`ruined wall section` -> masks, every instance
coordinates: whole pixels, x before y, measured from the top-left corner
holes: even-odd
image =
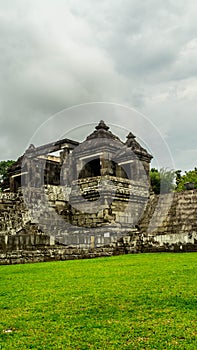
[[[40,194],[39,191],[33,191],[31,198],[37,209],[36,215],[32,219],[31,212],[31,207],[29,212],[24,203],[22,193],[0,193],[0,257],[1,263],[12,263],[55,260],[74,259],[118,254],[142,252],[177,251],[197,251],[197,190],[192,190],[159,196],[151,196],[143,217],[139,224],[139,231],[131,228],[129,232],[126,229],[124,237],[114,242],[110,241],[110,236],[113,232],[113,225],[109,231],[108,221],[106,221],[104,226],[105,234],[100,241],[100,247],[96,245],[96,240],[92,240],[92,236],[88,234],[86,242],[82,242],[78,231],[73,239],[78,239],[78,241],[73,241],[73,245],[66,247],[62,245],[60,240],[56,245],[53,232],[59,233],[61,237],[62,228],[52,215],[54,211],[61,217],[68,220],[70,215],[72,221],[72,215],[76,218],[78,224],[84,225],[84,216],[74,210],[71,213],[68,209],[69,190],[59,186],[46,186],[44,192]],[[86,216],[86,220],[90,220],[88,232],[92,232],[91,227],[97,223],[98,218],[90,214],[91,217]],[[39,224],[40,215],[43,219],[41,227]],[[75,242],[79,245],[74,247]],[[104,220],[103,216],[99,220]],[[106,220],[111,220],[109,216]],[[118,228],[114,226],[114,230]]]
[[[0,250],[7,251],[26,249],[34,249],[41,247],[55,246],[55,244],[59,244],[86,249],[93,248],[110,244],[118,239],[123,234],[128,232],[129,223],[127,217],[129,214],[127,211],[128,199],[126,194],[125,201],[125,206],[119,200],[118,195],[122,195],[129,193],[129,189],[125,190],[122,184],[115,189],[116,200],[111,203],[110,208],[107,209],[109,203],[104,202],[98,211],[97,205],[97,201],[88,201],[85,197],[85,203],[87,203],[91,212],[87,212],[84,205],[80,208],[81,202],[77,194],[88,195],[88,191],[98,191],[94,186],[88,186],[88,179],[82,181],[83,184],[82,193],[77,183],[77,188],[73,195],[77,200],[78,208],[71,200],[71,188],[63,186],[57,186],[45,185],[43,189],[37,188],[27,188],[15,193],[2,193],[0,199]],[[121,226],[120,223],[125,223],[125,227]],[[136,204],[139,200],[136,197]],[[90,207],[94,204],[94,208]]]
[[[82,215],[86,225],[91,227],[97,227],[107,222],[121,225],[123,227],[134,226],[137,222],[143,211],[148,197],[148,190],[147,185],[141,182],[112,176],[106,175],[102,177],[87,178],[79,180],[74,184],[70,198],[71,203],[73,203],[73,207],[77,206],[78,210],[73,212],[73,223],[80,226],[80,221],[77,219]],[[90,211],[92,215],[87,213]],[[82,214],[87,209],[86,213]],[[91,219],[92,221],[92,226],[91,225]]]
[[[16,192],[18,193],[0,193],[0,251],[8,251],[24,249],[34,249],[35,246],[39,247],[43,246],[50,245],[51,238],[47,234],[43,234],[39,229],[38,225],[32,220],[30,213],[27,209],[25,204],[23,198],[21,191]]]
[[[86,246],[80,239],[79,233],[76,235],[78,240],[74,242],[77,246],[72,245],[66,246],[54,240],[53,230],[59,231],[60,236],[62,227],[58,226],[58,222],[51,216],[54,210],[61,216],[65,215],[66,207],[69,203],[64,199],[69,198],[69,191],[63,187],[46,186],[43,194],[38,189],[28,192],[32,205],[36,210],[33,217],[31,215],[31,207],[27,210],[24,200],[23,194],[19,191],[18,193],[1,193],[0,200],[0,216],[1,220],[0,233],[0,264],[12,264],[47,261],[91,258],[129,253],[135,253],[139,251],[137,230],[132,230],[132,236],[124,237],[111,243],[110,236],[109,227],[106,227],[106,231],[102,237],[101,243],[100,247],[96,247],[91,235],[87,236]],[[45,221],[46,231],[42,232],[41,227]],[[39,216],[43,216],[43,220],[40,227]]]
[[[0,231],[1,233],[14,234],[21,232],[31,220],[31,219],[23,201],[21,193],[13,193],[9,192],[11,193],[0,193]]]
[[[190,190],[177,193],[164,194],[159,196],[152,195],[148,203],[144,215],[139,224],[141,235],[142,233],[144,247],[144,251],[158,250],[166,250],[185,251],[183,250],[197,251],[197,190]]]

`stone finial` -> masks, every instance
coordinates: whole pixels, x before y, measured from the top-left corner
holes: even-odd
[[[100,129],[105,130],[107,130],[105,131],[109,130],[109,128],[102,119],[97,126],[94,128],[97,130],[102,130]]]
[[[127,139],[126,143],[125,143],[127,147],[129,147],[133,146],[133,145],[136,141],[135,140],[136,136],[132,133],[130,132],[127,137]]]
[[[25,150],[25,154],[31,153],[35,151],[36,147],[32,144],[30,144],[28,148]]]
[[[92,134],[91,134],[85,139],[88,140],[102,138],[106,138],[116,140],[121,142],[118,137],[114,135],[110,130],[109,132],[109,127],[107,126],[103,120],[101,120],[97,126],[96,125],[95,129]]]
[[[130,132],[127,137],[128,140],[133,139],[137,138],[136,137],[132,132]]]
[[[35,146],[32,144],[30,144],[27,150],[29,150],[27,151],[35,149]]]

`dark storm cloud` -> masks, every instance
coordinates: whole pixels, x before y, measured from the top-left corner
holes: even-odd
[[[143,2],[138,0],[122,1],[103,0],[97,1],[88,0],[80,1],[25,0],[5,1],[1,0],[0,5],[0,125],[0,159],[16,158],[23,152],[35,130],[49,117],[60,110],[76,104],[94,101],[106,101],[125,104],[135,107],[146,115],[157,125],[172,148],[173,157],[177,159],[178,167],[187,167],[183,154],[188,151],[191,157],[191,167],[195,164],[196,156],[195,136],[197,131],[196,110],[197,82],[196,78],[197,44],[197,5],[192,1],[170,1],[150,0]],[[90,120],[83,118],[78,123],[85,123]],[[188,142],[184,142],[184,131]],[[68,121],[69,127],[72,127],[72,121]],[[108,118],[113,122],[113,115]]]

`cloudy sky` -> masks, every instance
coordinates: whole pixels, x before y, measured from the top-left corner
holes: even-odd
[[[197,146],[196,142],[197,128],[197,3],[193,0],[140,0],[29,0],[0,0],[0,53],[0,160],[16,159],[23,153],[36,130],[53,115],[66,108],[81,104],[93,102],[109,102],[134,108],[148,118],[160,131],[161,135],[170,148],[176,169],[188,170],[197,166]],[[108,122],[115,123],[133,131],[130,116],[115,121],[113,115],[102,116]],[[77,120],[78,125],[97,121],[97,116],[86,116],[83,112]],[[66,124],[68,128],[76,127],[76,121],[67,115]]]

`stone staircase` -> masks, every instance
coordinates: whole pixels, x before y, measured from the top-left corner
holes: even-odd
[[[170,249],[197,251],[197,190],[189,190],[178,193],[172,193],[159,196],[152,196],[150,199],[142,219],[139,224],[141,234],[144,236],[144,243],[154,245],[158,247],[164,247]]]

